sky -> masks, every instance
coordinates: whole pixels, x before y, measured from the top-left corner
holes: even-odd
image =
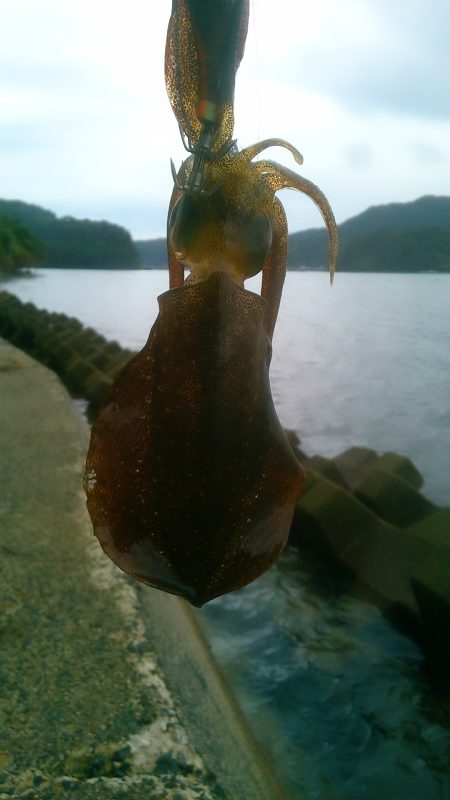
[[[262,154],[298,170],[321,188],[331,202],[338,223],[378,203],[411,201],[425,194],[450,195],[450,3],[446,0],[294,0],[251,0],[249,33],[244,58],[237,74],[235,100],[235,135],[241,147],[270,136],[287,139],[303,153],[304,163],[299,169],[289,154],[277,148]],[[129,0],[125,3],[95,0],[1,0],[0,95],[0,197],[36,203],[63,215],[109,220],[125,226],[136,239],[165,235],[167,208],[172,187],[170,157],[178,167],[185,155],[174,116],[165,93],[163,59],[171,0]],[[321,215],[310,200],[294,191],[279,193],[287,210],[290,232],[322,225]]]

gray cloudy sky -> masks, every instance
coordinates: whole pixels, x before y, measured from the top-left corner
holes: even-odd
[[[302,174],[319,185],[328,196],[339,222],[375,203],[412,200],[426,193],[450,194],[450,0],[251,0],[251,18],[245,56],[237,76],[235,133],[240,147],[269,136],[283,137],[297,146],[304,155]],[[2,0],[1,11],[0,92],[0,196],[38,203],[60,214],[107,219],[126,226],[136,237],[163,235],[172,182],[168,158],[179,164],[184,155],[176,123],[164,92],[163,55],[171,0],[9,0]],[[287,209],[291,231],[321,225],[320,214],[310,201],[291,191],[280,195]],[[269,157],[295,167],[288,154],[274,149]]]

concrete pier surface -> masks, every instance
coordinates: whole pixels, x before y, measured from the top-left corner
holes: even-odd
[[[118,800],[281,800],[281,793],[215,663],[187,605],[182,600],[133,583],[103,555],[89,525],[81,483],[89,431],[65,389],[53,373],[0,338],[0,798]]]

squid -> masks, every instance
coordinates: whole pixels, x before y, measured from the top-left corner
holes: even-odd
[[[329,232],[329,266],[332,280],[337,253],[337,232],[332,210],[323,193],[307,179],[269,159],[253,160],[271,145],[287,148],[299,165],[303,160],[296,148],[281,139],[268,139],[239,150],[233,136],[235,76],[244,51],[248,22],[248,0],[173,0],[166,42],[165,73],[168,94],[188,155],[178,171],[172,166],[174,185],[169,207],[167,231],[170,288],[158,298],[159,312],[146,344],[115,381],[92,429],[84,482],[93,529],[103,549],[120,568],[141,582],[183,597],[196,606],[248,584],[272,566],[286,545],[295,506],[306,477],[288,442],[274,408],[269,380],[272,340],[285,277],[287,250],[287,217],[275,192],[288,187],[303,191],[318,205]],[[244,280],[261,273],[261,294],[246,290]]]

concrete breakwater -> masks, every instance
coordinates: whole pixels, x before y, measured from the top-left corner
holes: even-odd
[[[112,382],[134,353],[121,347],[117,342],[107,340],[93,329],[82,325],[80,321],[64,314],[52,313],[38,308],[32,303],[23,303],[15,296],[3,290],[0,294],[0,336],[24,351],[53,370],[60,378],[73,395],[87,399],[92,413],[96,411],[103,401]]]
[[[307,472],[307,482],[303,495],[297,505],[290,536],[290,542],[319,557],[321,561],[342,568],[349,579],[350,590],[370,599],[383,610],[388,617],[416,639],[436,669],[445,673],[450,663],[450,508],[437,507],[420,492],[424,479],[409,458],[390,451],[381,455],[368,448],[353,447],[331,459],[316,456],[303,459]]]
[[[450,662],[450,508],[437,508],[420,492],[423,481],[419,472],[409,459],[396,453],[379,454],[366,448],[352,448],[332,459],[309,457],[300,451],[295,435],[291,435],[291,444],[307,468],[308,478],[305,490],[297,506],[289,541],[316,556],[323,563],[341,567],[348,573],[353,591],[368,595],[391,617],[407,627],[437,663]],[[109,342],[92,329],[84,328],[78,320],[40,310],[29,303],[23,304],[14,296],[2,291],[0,295],[0,335],[54,369],[73,394],[89,399],[92,414],[99,407],[115,377],[133,354],[114,342]]]

